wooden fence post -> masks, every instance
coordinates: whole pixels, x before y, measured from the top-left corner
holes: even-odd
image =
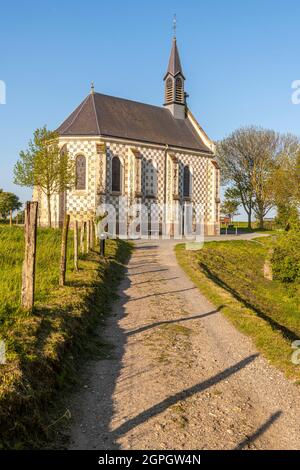
[[[100,255],[104,257],[105,255],[105,238],[101,238],[100,241]]]
[[[90,223],[89,219],[86,223],[86,253],[89,253],[90,249]]]
[[[78,222],[76,219],[74,222],[74,265],[75,271],[78,271]]]
[[[70,215],[66,214],[64,218],[64,220],[62,232],[61,249],[60,268],[59,285],[61,286],[65,286],[66,268],[67,245],[68,236],[68,232],[70,219]]]
[[[81,222],[80,235],[80,248],[81,254],[84,254],[85,250],[84,244],[85,228],[85,222],[83,221]]]
[[[26,310],[31,310],[34,305],[35,274],[36,254],[36,242],[37,224],[38,202],[27,202],[25,209],[25,224],[24,228],[25,242],[25,253],[22,271],[22,279],[21,302],[22,307]]]
[[[12,211],[13,210],[10,210],[10,226],[11,228],[13,224]]]
[[[90,222],[90,245],[92,250],[94,250],[95,246],[95,235],[94,226],[94,222],[92,219]]]

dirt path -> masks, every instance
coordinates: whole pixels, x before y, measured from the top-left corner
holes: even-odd
[[[300,391],[260,357],[249,339],[239,333],[199,292],[178,266],[173,251],[174,242],[138,242],[128,266],[128,273],[120,288],[120,298],[115,305],[114,314],[109,318],[105,339],[115,345],[112,355],[109,359],[88,363],[85,371],[81,389],[75,395],[71,409],[73,420],[70,449],[232,449],[236,448],[267,449],[300,449]]]

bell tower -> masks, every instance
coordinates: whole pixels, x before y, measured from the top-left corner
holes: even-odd
[[[167,71],[164,77],[165,85],[165,99],[164,106],[167,107],[176,119],[185,119],[186,109],[184,86],[185,78],[182,71],[177,44],[176,38],[175,34],[174,34],[171,52]]]

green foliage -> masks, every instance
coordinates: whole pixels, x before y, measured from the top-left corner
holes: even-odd
[[[231,220],[234,216],[238,215],[238,209],[241,204],[241,200],[240,198],[239,191],[234,187],[230,187],[232,188],[227,188],[224,195],[225,197],[224,201],[221,207],[221,211],[223,215],[228,216]]]
[[[0,322],[7,318],[7,312],[13,312],[17,313],[19,309],[21,285],[21,276],[22,264],[24,256],[24,230],[20,227],[13,227],[13,229],[4,226],[0,226],[0,283],[1,287],[0,294]],[[36,300],[38,303],[43,301],[51,291],[58,285],[61,235],[59,230],[43,229],[38,229],[37,244],[36,294]],[[73,249],[72,236],[70,231],[68,248],[67,269],[73,268]]]
[[[19,199],[16,195],[10,192],[4,192],[1,188],[0,191],[0,214],[2,218],[5,218],[9,215],[10,211],[14,211],[19,209],[23,206]]]
[[[231,183],[238,191],[241,202],[248,216],[249,224],[253,213],[257,218],[261,228],[263,228],[264,218],[273,206],[277,205],[281,196],[286,199],[286,195],[291,193],[291,197],[295,197],[295,192],[293,188],[299,188],[299,155],[300,143],[298,137],[289,134],[281,135],[272,130],[255,127],[248,127],[239,129],[217,144],[217,155],[221,170],[222,179],[224,183]],[[294,177],[298,174],[298,180]]]
[[[279,238],[274,248],[273,254],[271,259],[274,279],[278,280],[285,283],[292,283],[300,281],[300,232],[293,230]]]
[[[290,229],[296,228],[299,224],[299,213],[297,207],[292,203],[284,203],[282,202],[277,204],[277,216],[275,220],[276,225],[288,231]]]
[[[69,157],[68,153],[65,148],[60,149],[59,144],[59,136],[56,132],[50,131],[45,127],[38,129],[34,132],[34,138],[29,142],[28,149],[20,152],[20,158],[17,162],[14,168],[14,183],[26,187],[37,187],[46,195],[48,203],[48,218],[49,228],[51,225],[51,214],[50,199],[52,195],[65,191],[74,185],[75,181],[75,170],[74,163]]]

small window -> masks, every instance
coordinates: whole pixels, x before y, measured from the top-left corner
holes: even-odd
[[[121,163],[119,157],[115,156],[112,160],[112,191],[115,192],[121,192]]]
[[[86,157],[82,155],[78,155],[76,158],[76,189],[79,190],[85,190],[86,188]]]
[[[191,177],[189,165],[184,167],[183,182],[183,196],[188,198],[189,196],[190,198],[190,181]]]

